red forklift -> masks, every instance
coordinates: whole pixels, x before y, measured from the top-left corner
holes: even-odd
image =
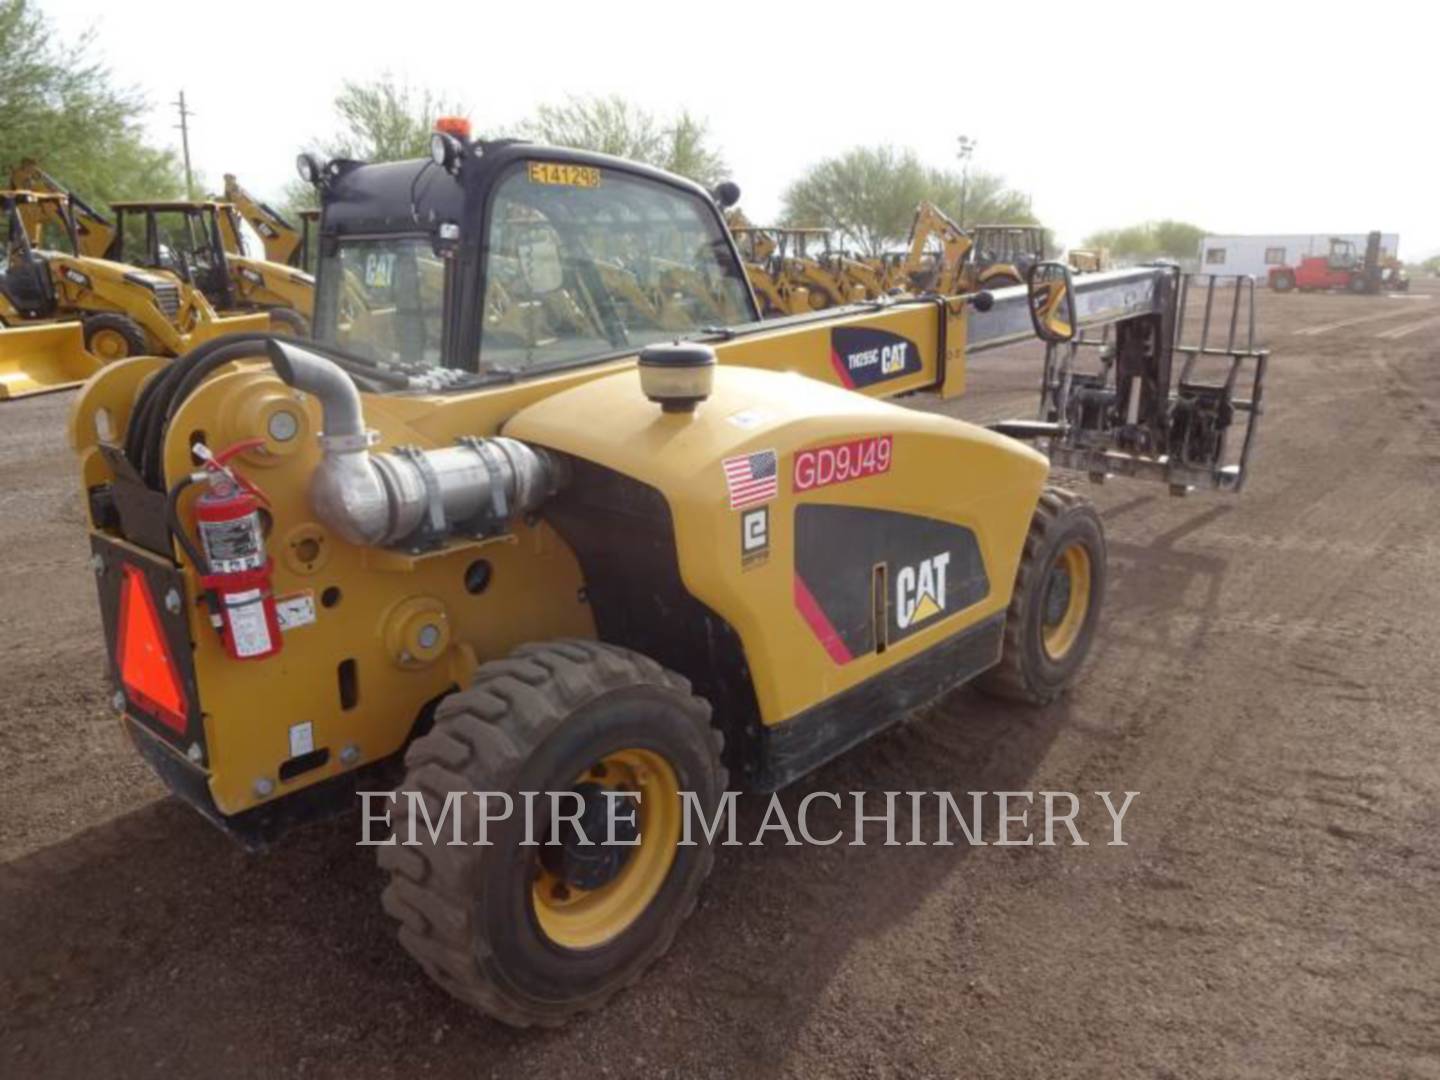
[[[1363,258],[1358,258],[1355,243],[1341,238],[1330,238],[1327,256],[1303,256],[1298,267],[1285,265],[1273,267],[1268,272],[1268,287],[1278,292],[1342,289],[1353,293],[1374,295],[1384,291],[1407,291],[1408,277],[1398,259],[1382,252],[1380,231],[1373,231],[1368,234]]]

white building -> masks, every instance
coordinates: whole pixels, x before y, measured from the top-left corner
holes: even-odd
[[[1296,266],[1302,257],[1329,255],[1331,237],[1350,241],[1354,244],[1357,257],[1363,257],[1368,233],[1314,233],[1310,234],[1243,235],[1216,235],[1203,237],[1198,251],[1199,269],[1205,273],[1253,275],[1259,281],[1264,281],[1270,267],[1281,265]],[[1399,236],[1394,233],[1383,233],[1381,239],[1382,255],[1398,253]]]

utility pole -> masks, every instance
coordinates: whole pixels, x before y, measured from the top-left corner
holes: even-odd
[[[184,89],[179,92],[178,100],[172,103],[178,108],[180,122],[177,126],[181,133],[183,154],[186,182],[187,198],[193,202],[195,196],[188,136],[188,118],[194,115],[186,106]]]
[[[963,229],[966,223],[966,213],[968,197],[968,174],[970,159],[979,141],[962,134],[958,138],[958,148],[957,155],[962,163],[962,184],[959,225]]]

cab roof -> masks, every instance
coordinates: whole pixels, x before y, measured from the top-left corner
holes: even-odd
[[[441,221],[462,222],[466,211],[466,187],[485,183],[516,162],[531,160],[581,165],[623,172],[664,183],[710,200],[710,193],[693,181],[640,163],[603,154],[512,139],[474,142],[467,147],[464,166],[458,178],[427,159],[375,164],[351,161],[334,161],[328,166],[329,178],[322,193],[325,232],[356,234],[370,232],[428,231]]]
[[[9,189],[0,189],[0,198],[17,202],[46,202],[63,203],[70,201],[70,196],[64,193]]]
[[[341,162],[323,192],[326,231],[351,233],[373,231],[392,232],[411,227],[430,228],[440,220],[459,221],[463,215],[464,193],[460,181],[427,159],[375,164]]]
[[[218,200],[129,200],[110,203],[111,208],[117,211],[137,210],[180,211],[232,208],[234,204]]]

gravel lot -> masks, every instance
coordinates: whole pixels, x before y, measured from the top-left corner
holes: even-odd
[[[723,849],[697,913],[650,976],[602,1013],[551,1033],[515,1033],[469,1013],[431,985],[399,948],[377,901],[382,880],[349,819],[306,830],[266,856],[250,857],[164,792],[131,751],[108,708],[101,636],[65,422],[70,394],[0,405],[0,1029],[0,1075],[18,1077],[171,1073],[183,1076],[855,1076],[1440,1078],[1440,648],[1440,295],[1411,297],[1261,296],[1261,333],[1274,350],[1270,403],[1253,483],[1243,496],[1173,499],[1155,485],[1121,482],[1091,489],[1109,529],[1112,564],[1105,628],[1078,690],[1048,710],[1005,709],[965,689],[790,789],[787,808],[815,789],[1136,791],[1123,848],[784,848]],[[987,419],[1032,409],[1039,361],[1032,350],[976,359],[958,416]],[[752,830],[764,805],[753,799],[744,812]]]

